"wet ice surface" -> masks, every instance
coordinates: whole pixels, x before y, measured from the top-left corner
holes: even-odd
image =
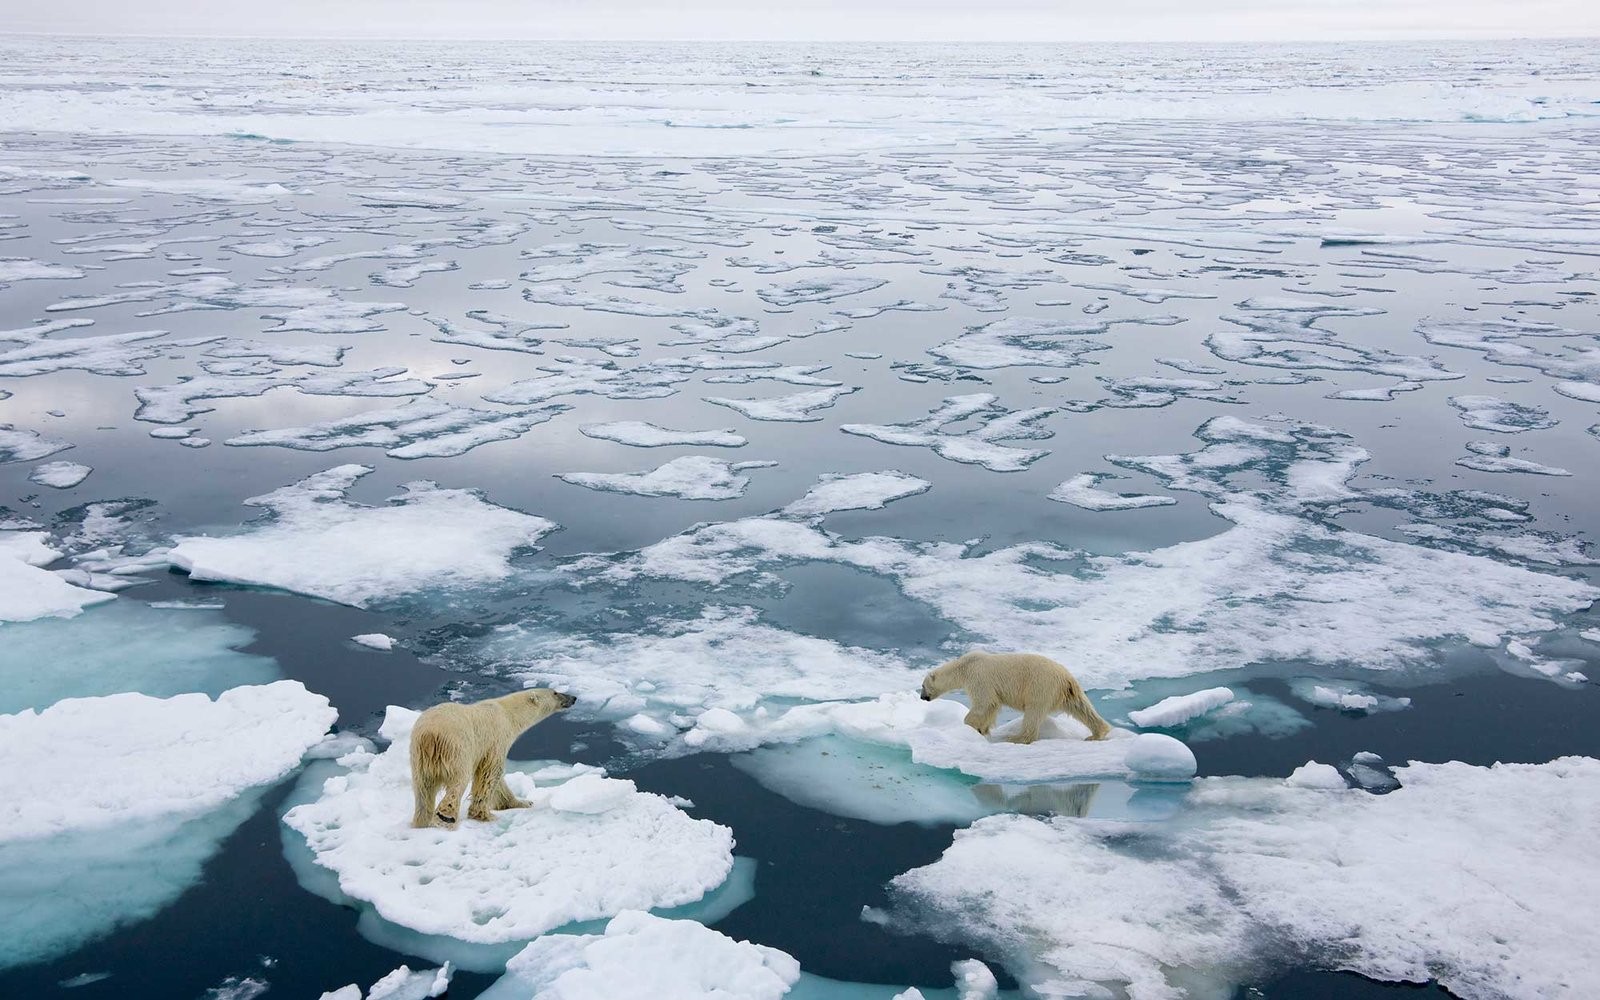
[[[1368,986],[1313,971],[1345,968],[1382,981],[1437,979],[1461,997],[1584,997],[1595,894],[1576,849],[1548,831],[1594,825],[1592,768],[1593,738],[1600,346],[1594,66],[1582,44],[1207,51],[890,48],[565,48],[27,41],[0,44],[0,458],[0,724],[82,716],[65,756],[91,787],[20,811],[10,828],[104,812],[103,826],[0,843],[0,894],[33,915],[0,953],[0,993],[148,996],[430,992],[448,960],[451,995],[627,995],[646,954],[666,979],[800,999],[986,993],[972,956],[1017,982],[1084,995],[1120,983],[1137,996],[1227,996],[1243,986],[1343,997]],[[525,779],[540,808],[449,836],[409,829],[403,766],[377,729],[383,708],[499,694],[533,682],[577,693],[579,705],[526,737],[513,757],[606,766],[611,779],[557,768]],[[1117,732],[1098,745],[1066,722],[1029,748],[967,730],[960,700],[917,701],[921,673],[971,645],[1040,650],[1072,666]],[[130,779],[118,699],[246,699],[285,677],[334,701],[340,733],[289,788],[268,786],[328,724],[286,704],[264,728],[191,726],[172,763],[188,784]],[[303,744],[260,773],[228,763],[248,731]],[[616,864],[566,870],[552,861],[576,841],[607,848]],[[216,954],[174,959],[202,931]]]

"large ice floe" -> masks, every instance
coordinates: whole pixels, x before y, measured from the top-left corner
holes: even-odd
[[[217,846],[256,807],[255,791],[289,773],[335,720],[330,703],[292,680],[230,689],[214,699],[195,692],[164,699],[133,693],[66,699],[43,710],[0,716],[0,753],[8,763],[0,777],[0,918],[8,930],[0,946],[0,967],[50,958],[162,908],[198,878],[201,867]]]
[[[556,527],[549,520],[492,505],[473,491],[441,488],[430,482],[412,482],[386,504],[371,507],[348,500],[346,493],[372,467],[345,464],[244,502],[271,511],[272,519],[230,537],[179,537],[169,556],[173,565],[189,573],[193,579],[273,587],[358,606],[431,588],[455,588],[494,582],[510,574],[509,558]]]
[[[1103,997],[1123,990],[1131,1000],[1194,1000],[1231,996],[1236,983],[1274,967],[1309,962],[1387,981],[1436,981],[1463,999],[1580,1000],[1600,981],[1600,961],[1590,943],[1600,885],[1587,840],[1574,834],[1600,823],[1600,761],[1564,757],[1546,764],[1414,764],[1393,769],[1401,787],[1381,796],[1350,786],[1326,764],[1302,768],[1293,779],[1207,778],[1195,782],[1179,819],[1156,826],[1011,816],[989,817],[960,832],[940,860],[894,879],[899,923],[1004,955],[1017,977],[1045,997]]]
[[[457,830],[411,828],[412,800],[408,735],[418,713],[391,707],[381,732],[392,743],[380,754],[358,751],[339,759],[347,771],[325,779],[314,799],[289,809],[283,820],[311,852],[315,865],[300,865],[302,880],[315,883],[318,869],[338,876],[336,886],[314,884],[307,887],[372,911],[384,921],[415,933],[477,946],[499,946],[498,964],[509,957],[504,951],[557,928],[608,918],[629,909],[666,910],[703,902],[735,872],[732,831],[711,821],[694,819],[665,797],[637,791],[632,782],[605,777],[596,769],[551,764],[528,773],[514,765],[507,770],[506,783],[531,807],[497,812],[489,823],[465,820]],[[483,963],[481,952],[469,947],[450,953],[468,967]],[[409,948],[428,947],[412,938]]]

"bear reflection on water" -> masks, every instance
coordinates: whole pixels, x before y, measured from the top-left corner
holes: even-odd
[[[1086,816],[1100,787],[1098,783],[1007,785],[983,783],[973,786],[971,790],[976,799],[985,806],[998,810],[1033,815],[1051,814],[1079,818]]]

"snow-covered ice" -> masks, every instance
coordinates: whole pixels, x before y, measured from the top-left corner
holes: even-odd
[[[605,423],[585,424],[580,426],[580,432],[589,437],[639,447],[658,447],[680,445],[699,447],[743,447],[748,439],[728,428],[697,431],[679,431],[640,421],[615,421]]]
[[[1146,708],[1127,713],[1130,721],[1143,728],[1164,728],[1178,726],[1233,701],[1235,692],[1226,687],[1216,687],[1188,694],[1168,697]]]
[[[0,622],[26,622],[45,617],[69,618],[78,615],[86,607],[114,599],[113,595],[72,585],[60,576],[40,567],[48,566],[60,558],[61,553],[47,545],[45,532],[0,531]]]
[[[669,461],[653,470],[637,473],[561,473],[556,477],[568,483],[600,491],[645,496],[705,500],[729,500],[743,496],[751,480],[744,472],[778,464],[768,461],[728,462],[704,456],[686,456]]]
[[[789,516],[806,517],[848,510],[877,510],[896,500],[921,494],[932,488],[932,482],[894,470],[887,470],[882,472],[850,474],[826,474],[804,496],[782,508],[781,513]]]
[[[672,908],[697,901],[726,881],[733,867],[731,830],[709,821],[692,819],[665,798],[635,790],[633,783],[586,772],[554,785],[508,767],[507,784],[532,806],[498,812],[488,824],[464,819],[459,830],[413,829],[408,735],[417,713],[391,707],[382,732],[392,743],[383,753],[346,756],[350,771],[327,779],[317,800],[290,808],[283,821],[305,839],[319,866],[337,874],[339,891],[372,907],[384,919],[415,931],[479,943],[522,942],[568,924],[609,917],[628,909]]]
[[[93,471],[92,467],[74,462],[59,461],[39,464],[30,474],[29,481],[57,489],[69,489],[82,483]]]
[[[381,651],[390,651],[396,646],[396,639],[384,633],[366,633],[350,637],[351,641],[365,647]]]
[[[346,464],[244,502],[271,511],[272,520],[228,537],[182,536],[170,552],[170,561],[194,579],[274,587],[359,606],[432,588],[462,587],[494,582],[510,574],[509,556],[531,545],[555,527],[549,520],[495,506],[469,490],[445,489],[428,482],[409,483],[402,494],[377,507],[351,502],[345,495],[372,467]]]
[[[1005,955],[1012,972],[1045,995],[1081,995],[1095,983],[1120,986],[1136,997],[1178,996],[1183,988],[1227,993],[1253,969],[1310,961],[1385,981],[1438,982],[1457,996],[1579,999],[1600,974],[1587,934],[1597,879],[1584,842],[1570,833],[1600,821],[1600,761],[1564,757],[1547,764],[1414,764],[1393,769],[1402,787],[1382,796],[1349,786],[1332,767],[1302,768],[1296,779],[1204,778],[1195,783],[1182,819],[1162,827],[1008,816],[978,820],[935,863],[900,876],[894,882],[906,923]],[[1508,904],[1520,918],[1506,920]]]
[[[1175,498],[1162,496],[1121,493],[1113,493],[1097,488],[1100,482],[1113,477],[1103,474],[1081,474],[1061,483],[1048,495],[1049,499],[1070,504],[1094,511],[1108,511],[1142,509],[1152,507],[1173,505],[1178,502]]]

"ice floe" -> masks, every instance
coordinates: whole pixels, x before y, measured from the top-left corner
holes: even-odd
[[[1128,719],[1142,728],[1168,728],[1180,725],[1234,701],[1234,692],[1226,687],[1216,687],[1188,694],[1168,697],[1146,708],[1129,712]]]
[[[344,447],[382,447],[390,457],[404,459],[448,457],[460,455],[483,444],[516,439],[527,431],[571,408],[563,404],[545,404],[508,411],[474,409],[432,399],[416,399],[394,408],[372,411],[296,428],[249,431],[225,440],[229,446],[276,446],[309,451],[326,451]]]
[[[290,388],[309,395],[367,397],[421,396],[431,390],[430,384],[416,379],[397,378],[407,369],[395,367],[365,371],[289,374],[217,375],[206,374],[182,377],[176,384],[160,386],[140,386],[134,390],[140,404],[134,415],[136,419],[153,423],[181,424],[213,409],[206,400],[260,396],[273,389]]]
[[[1290,681],[1290,690],[1298,697],[1314,706],[1359,714],[1368,714],[1407,709],[1411,704],[1411,697],[1395,697],[1373,693],[1365,686],[1355,682],[1315,678],[1298,678]]]
[[[780,515],[807,517],[848,510],[877,510],[894,501],[921,494],[932,488],[931,482],[894,470],[880,472],[849,474],[824,474],[804,496],[781,509]]]
[[[1449,398],[1449,404],[1459,411],[1462,421],[1470,428],[1500,433],[1517,433],[1554,427],[1556,423],[1543,408],[1510,402],[1494,396],[1482,395],[1458,395]]]
[[[35,467],[28,477],[31,482],[57,489],[69,489],[82,483],[93,471],[92,467],[74,462],[59,461],[44,463]]]
[[[942,405],[924,417],[902,424],[844,424],[839,428],[844,432],[895,445],[930,448],[939,456],[959,463],[978,465],[995,472],[1018,472],[1048,454],[1045,450],[1015,448],[999,442],[1041,439],[1051,437],[1053,432],[1035,426],[1043,419],[1057,412],[1055,408],[1044,407],[1013,411],[1005,409],[992,394],[978,393],[944,398]],[[961,431],[950,431],[945,428],[969,420],[975,420],[975,426]]]
[[[489,823],[465,820],[458,830],[410,828],[412,802],[408,737],[417,713],[391,707],[382,731],[392,744],[379,755],[356,753],[340,759],[350,770],[326,780],[317,799],[289,809],[283,820],[304,839],[319,866],[337,874],[339,892],[370,907],[385,920],[417,932],[481,944],[520,942],[573,923],[608,918],[629,909],[667,909],[699,901],[728,878],[733,866],[731,830],[709,821],[692,819],[664,797],[637,791],[632,782],[603,777],[592,769],[550,768],[530,775],[508,767],[506,782],[530,807],[498,812]]]
[[[1097,488],[1100,482],[1117,477],[1107,474],[1081,474],[1061,483],[1048,495],[1048,499],[1069,504],[1093,511],[1116,511],[1175,505],[1178,501],[1171,497],[1125,493],[1113,493]]]
[[[748,443],[747,439],[730,428],[698,431],[678,431],[641,421],[615,421],[604,423],[584,424],[578,429],[586,436],[637,447],[657,447],[679,445],[699,447],[741,447]]]
[[[344,494],[372,468],[346,464],[244,502],[271,511],[272,520],[227,537],[180,536],[170,553],[170,562],[197,580],[275,587],[357,606],[429,589],[471,586],[500,580],[510,573],[509,557],[557,527],[549,520],[493,505],[472,491],[442,488],[426,481],[403,485],[403,493],[376,507],[352,502]]]
[[[390,651],[396,646],[396,640],[387,634],[379,633],[366,633],[350,637],[351,641],[368,648],[381,651]]]
[[[904,925],[992,949],[1024,983],[1044,995],[1095,995],[1095,989],[1121,988],[1131,996],[1225,995],[1258,970],[1309,961],[1387,981],[1438,982],[1457,996],[1578,999],[1600,974],[1587,934],[1598,877],[1585,861],[1587,846],[1570,832],[1600,822],[1600,761],[1564,757],[1544,765],[1413,764],[1393,770],[1402,787],[1380,796],[1352,787],[1330,766],[1302,768],[1302,780],[1207,778],[1196,781],[1181,819],[1159,827],[1008,816],[986,818],[961,832],[939,861],[895,879]],[[1508,904],[1523,917],[1506,921]]]
[[[267,685],[234,688],[213,699],[198,693],[160,699],[133,693],[63,700],[47,709],[0,716],[0,745],[13,768],[0,778],[8,803],[0,836],[0,916],[9,930],[0,947],[0,967],[46,960],[73,950],[123,924],[150,917],[197,881],[218,844],[253,812],[264,786],[290,772],[335,719],[328,701],[290,680]]]
[[[601,491],[643,496],[706,500],[729,500],[743,496],[750,482],[749,476],[739,474],[750,470],[775,466],[777,462],[755,461],[731,463],[703,456],[686,456],[669,461],[653,470],[637,473],[561,473],[556,477],[571,484]]]
[[[41,459],[72,447],[71,443],[22,428],[18,428],[8,424],[0,424],[0,463],[23,462]]]
[[[840,387],[819,389],[782,396],[754,399],[705,397],[706,402],[732,409],[752,419],[782,422],[810,422],[822,419],[813,415],[815,411],[832,407],[841,397],[858,391],[856,387]]]
[[[70,618],[77,615],[86,607],[114,599],[113,595],[73,585],[60,576],[42,568],[58,560],[62,554],[44,542],[49,536],[43,532],[0,530],[0,622],[26,622],[48,617]]]
[[[1479,471],[1497,473],[1519,473],[1563,477],[1573,475],[1566,469],[1542,464],[1532,460],[1510,457],[1510,447],[1489,441],[1470,441],[1465,445],[1469,455],[1457,460],[1455,464]]]
[[[678,1000],[719,997],[741,1000],[781,1000],[800,976],[799,962],[777,949],[735,940],[692,921],[665,919],[631,909],[610,919],[602,933],[585,935],[549,934],[529,944],[507,964],[505,976],[482,995],[490,1000],[599,1000],[644,997]]]

